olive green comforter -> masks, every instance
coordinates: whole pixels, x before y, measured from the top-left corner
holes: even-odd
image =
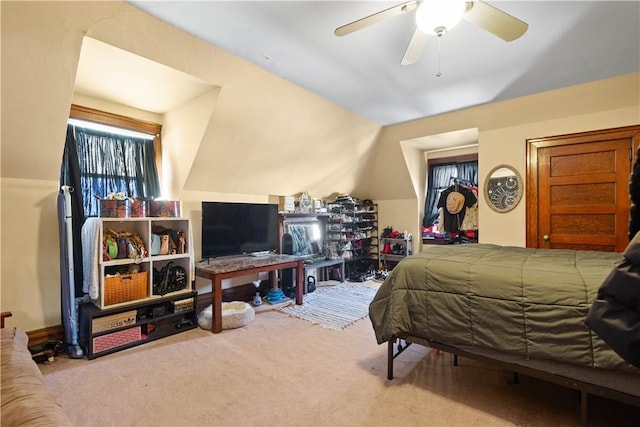
[[[395,267],[381,286],[369,308],[370,319],[379,345],[395,337],[404,338],[412,336],[443,344],[465,348],[479,347],[520,355],[525,359],[545,359],[592,367],[639,371],[622,359],[585,325],[584,320],[602,282],[622,258],[621,254],[586,251],[558,250],[505,247],[487,244],[464,244],[432,247],[421,253],[406,258]]]

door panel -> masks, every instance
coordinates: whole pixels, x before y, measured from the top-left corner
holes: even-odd
[[[628,185],[634,146],[640,131],[640,126],[533,140],[528,140],[527,201],[527,247],[608,251],[623,251],[628,243],[629,198]]]
[[[538,154],[541,166],[539,170],[540,194],[540,207],[549,214],[539,218],[539,225],[543,236],[542,247],[553,248],[573,248],[573,243],[583,248],[591,244],[596,245],[602,250],[615,251],[617,247],[617,226],[624,226],[620,231],[626,242],[626,228],[628,219],[629,205],[626,186],[630,172],[630,146],[628,141],[619,140],[609,142],[580,144],[543,148]],[[623,213],[621,221],[617,221],[618,209]]]

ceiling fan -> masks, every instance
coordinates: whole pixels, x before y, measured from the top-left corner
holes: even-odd
[[[416,11],[416,28],[402,59],[401,65],[409,65],[416,62],[427,43],[429,35],[440,37],[455,26],[460,20],[464,19],[506,41],[513,41],[522,36],[528,30],[528,24],[508,14],[503,11],[480,0],[468,1],[434,0],[412,0],[375,13],[337,28],[334,32],[336,36],[343,36],[393,17]]]

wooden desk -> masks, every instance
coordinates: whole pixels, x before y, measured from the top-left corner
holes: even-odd
[[[303,303],[303,290],[304,285],[303,276],[303,263],[301,258],[291,255],[269,255],[267,256],[243,256],[215,259],[201,262],[196,265],[196,276],[211,280],[212,284],[212,332],[217,333],[222,332],[222,280],[242,276],[264,272],[269,272],[272,286],[278,285],[276,271],[293,267],[296,271],[296,288],[295,303],[299,305]]]

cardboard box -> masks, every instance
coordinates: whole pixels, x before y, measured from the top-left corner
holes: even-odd
[[[96,333],[125,326],[134,324],[136,321],[136,310],[132,310],[130,311],[124,312],[92,319],[92,329],[93,333]]]
[[[281,196],[279,199],[279,212],[290,213],[294,213],[295,211],[295,200],[294,196]]]

